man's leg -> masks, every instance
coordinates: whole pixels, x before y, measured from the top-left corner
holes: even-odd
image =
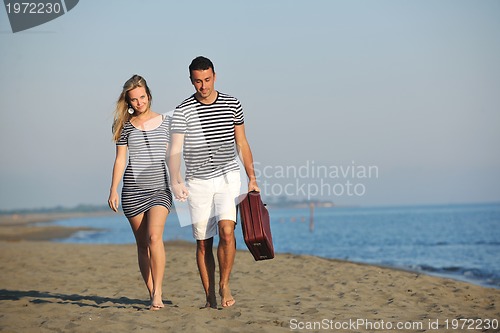
[[[205,308],[217,308],[217,304],[215,292],[215,261],[213,253],[213,238],[217,231],[217,225],[216,221],[213,217],[213,186],[211,180],[192,180],[187,183],[189,194],[188,200],[194,238],[197,242],[196,253],[196,260],[201,280],[206,296]]]
[[[230,276],[234,262],[236,251],[236,244],[234,232],[235,228],[235,222],[230,220],[221,220],[219,223],[219,245],[217,251],[220,272],[219,293],[222,299],[221,303],[223,307],[229,307],[235,304],[235,300],[232,296],[229,285]]]
[[[198,268],[203,287],[205,291],[206,295],[206,301],[205,308],[217,308],[217,304],[215,292],[215,262],[213,254],[213,237],[205,240],[197,240],[197,247],[196,256]]]

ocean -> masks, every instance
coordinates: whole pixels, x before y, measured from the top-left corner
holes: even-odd
[[[312,224],[309,208],[269,208],[275,253],[304,254],[384,266],[455,279],[487,287],[500,289],[500,204],[471,204],[465,205],[392,207],[344,207],[314,208]],[[96,230],[78,232],[71,237],[56,241],[70,243],[123,244],[134,243],[134,239],[128,223],[122,213],[110,216],[71,219],[52,222],[52,225],[95,228]],[[171,214],[167,221],[164,234],[164,240],[184,240],[193,242],[190,226],[181,227],[175,214]],[[236,230],[237,249],[246,249],[239,224]]]

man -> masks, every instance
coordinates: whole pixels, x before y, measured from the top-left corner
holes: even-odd
[[[172,187],[175,198],[182,201],[188,200],[194,237],[197,241],[196,258],[201,279],[206,295],[206,307],[217,308],[215,289],[215,261],[212,249],[214,236],[219,233],[219,242],[217,253],[220,274],[219,289],[222,307],[229,307],[235,304],[229,285],[229,280],[236,252],[234,231],[236,222],[236,199],[239,194],[241,183],[235,149],[236,147],[248,178],[248,191],[260,191],[257,184],[254,170],[252,153],[245,134],[243,111],[240,102],[234,97],[218,92],[214,87],[216,76],[213,64],[209,59],[200,56],[194,59],[189,67],[191,82],[195,89],[195,93],[180,104],[174,112],[171,129],[172,136],[169,163],[169,169],[172,180]],[[183,149],[186,168],[185,185],[180,175],[181,154]]]

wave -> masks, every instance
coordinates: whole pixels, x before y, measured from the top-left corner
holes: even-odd
[[[476,245],[487,245],[500,246],[500,241],[478,241],[472,244]]]
[[[409,270],[427,273],[435,275],[450,277],[455,278],[469,282],[478,283],[485,286],[491,287],[500,288],[500,275],[487,271],[483,269],[455,266],[434,267],[434,266],[422,264],[423,265],[412,265],[408,266]]]
[[[492,240],[494,241],[481,240],[480,240],[472,242],[462,241],[451,242],[449,241],[440,241],[434,242],[420,241],[414,242],[416,243],[412,245],[422,246],[435,247],[455,246],[457,245],[464,246],[462,245],[469,246],[471,245],[476,246],[500,246],[500,241]]]

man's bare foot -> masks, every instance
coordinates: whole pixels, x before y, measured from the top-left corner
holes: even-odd
[[[206,303],[204,307],[201,308],[210,308],[217,309],[217,302],[215,294],[211,296],[207,296]]]
[[[200,308],[204,309],[208,309],[212,308],[213,309],[217,309],[217,305],[216,304],[212,304],[209,302],[208,302],[205,304],[206,305]]]
[[[223,308],[233,306],[235,303],[235,301],[231,294],[230,290],[228,287],[224,287],[226,288],[220,289],[219,293],[222,299],[221,304]]]

